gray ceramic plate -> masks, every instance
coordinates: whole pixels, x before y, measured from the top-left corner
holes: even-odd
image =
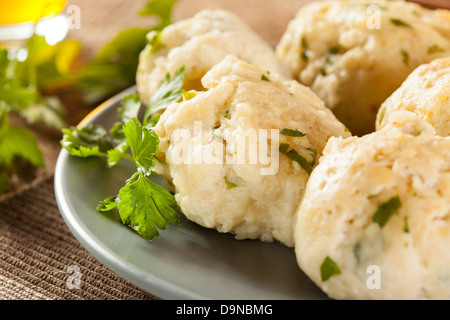
[[[207,299],[228,300],[257,299],[264,300],[323,299],[327,297],[313,284],[299,268],[296,262],[294,250],[277,243],[264,243],[257,240],[237,240],[231,235],[204,228],[182,217],[181,225],[169,225],[167,229],[160,232],[160,237],[150,242],[142,238],[120,222],[118,217],[99,213],[96,209],[98,202],[109,196],[117,194],[119,189],[135,170],[131,163],[119,163],[114,169],[108,169],[105,162],[100,159],[82,159],[72,157],[63,149],[57,161],[55,176],[55,192],[58,205],[65,222],[78,240],[88,251],[109,268],[138,287],[162,299]],[[101,124],[108,128],[117,120],[117,109],[123,96],[136,90],[131,88],[107,101],[88,116],[80,125],[95,123]],[[154,181],[165,187],[164,179],[155,176]]]

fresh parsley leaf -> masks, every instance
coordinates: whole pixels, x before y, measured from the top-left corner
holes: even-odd
[[[308,43],[305,37],[302,37],[301,42],[302,51],[301,52],[301,57],[306,63],[309,59],[308,52],[309,52],[309,48]]]
[[[182,93],[184,101],[187,101],[193,98],[197,95],[195,91],[184,91],[183,89]]]
[[[33,166],[42,167],[44,166],[43,155],[41,150],[39,147],[37,142],[32,133],[25,129],[9,124],[0,128],[0,166],[5,167],[10,167],[13,163],[14,158],[17,157],[21,158],[27,161]]]
[[[283,128],[280,132],[280,134],[287,136],[296,137],[301,137],[306,136],[306,134],[299,131],[300,130],[295,129],[291,129]]]
[[[137,180],[129,179],[126,185],[120,189],[118,199],[119,197],[118,207],[120,216],[123,223],[131,227],[147,239],[150,240],[159,235],[157,228],[164,230],[168,224],[167,221],[173,224],[179,224],[179,218],[177,212],[171,207],[176,206],[176,202],[173,196],[165,189],[149,180],[149,179],[139,174]]]
[[[388,221],[393,214],[397,214],[402,205],[402,203],[399,197],[395,196],[391,198],[386,202],[379,205],[377,210],[374,214],[372,218],[373,222],[374,222],[378,223],[380,227],[383,227]]]
[[[325,59],[327,64],[332,65],[334,61],[333,62],[333,57],[338,54],[340,53],[340,51],[339,47],[331,47],[325,55]]]
[[[312,171],[312,167],[310,163],[303,156],[299,155],[295,149],[293,149],[289,150],[289,144],[280,144],[279,151],[293,161],[297,162],[305,172],[309,175],[310,175]]]
[[[228,189],[230,189],[238,187],[238,185],[230,182],[227,178],[226,176],[222,177],[224,178],[224,181]]]
[[[402,60],[404,64],[404,65],[408,66],[409,64],[410,57],[408,52],[406,50],[402,49],[401,50]]]
[[[149,129],[155,127],[159,120],[161,116],[161,114],[159,114],[154,116],[148,120],[145,127]]]
[[[440,47],[436,44],[428,48],[427,53],[428,54],[430,55],[433,54],[445,52],[445,49],[444,49]]]
[[[307,151],[311,154],[312,160],[310,163],[311,167],[315,167],[313,166],[316,164],[317,154],[317,150],[314,148],[306,148]]]
[[[361,242],[357,242],[353,247],[353,250],[352,251],[354,256],[358,263],[360,262],[360,256],[361,246],[362,248]]]
[[[108,212],[116,208],[117,208],[118,203],[118,199],[117,196],[111,196],[113,197],[108,197],[108,198],[100,202],[101,203],[97,206],[97,210],[103,212]]]
[[[120,119],[125,123],[131,121],[133,117],[134,118],[137,118],[141,107],[142,106],[139,94],[138,93],[134,93],[126,96],[122,99],[121,106],[118,111]]]
[[[402,27],[411,28],[412,30],[412,26],[409,24],[399,19],[392,18],[390,21],[391,21],[391,23],[397,26]]]
[[[20,114],[29,124],[42,123],[46,124],[49,127],[60,129],[64,127],[65,123],[62,118],[64,114],[64,109],[59,99],[52,97],[46,97],[41,99],[36,99],[37,101],[20,110]]]
[[[350,133],[351,134],[350,130],[346,127],[348,126],[343,125],[344,129],[344,132]]]
[[[170,24],[171,22],[171,14],[173,7],[177,0],[151,0],[146,3],[146,5],[140,12],[141,15],[152,15],[156,16],[160,18],[160,23],[157,29],[161,29]]]
[[[110,42],[103,47],[95,58],[87,65],[82,69],[77,84],[83,95],[84,99],[87,103],[95,103],[105,99],[135,84],[136,73],[139,61],[139,54],[144,49],[147,44],[146,34],[151,30],[143,28],[130,28],[122,31]]]
[[[99,125],[90,125],[86,127],[78,128],[62,129],[63,137],[61,141],[62,147],[68,151],[72,156],[83,157],[99,156],[103,157],[107,156],[108,151],[114,148],[112,140],[105,129]]]
[[[324,260],[320,268],[321,276],[322,281],[325,282],[326,281],[333,276],[341,273],[341,271],[338,265],[337,265],[328,255]]]
[[[408,217],[409,216],[405,216],[404,219],[404,223],[403,232],[408,233],[409,233]]]
[[[384,118],[386,111],[386,107],[383,107],[380,112],[379,120],[379,124],[381,124]]]
[[[182,96],[182,91],[181,89],[183,85],[185,76],[185,67],[183,66],[180,70],[176,71],[171,79],[170,73],[167,73],[165,79],[161,83],[158,89],[152,97],[147,107],[144,117],[144,127],[152,114],[158,111],[165,109],[170,103],[178,101]]]
[[[154,31],[154,34],[150,33],[148,37],[147,36],[148,40],[148,44],[150,47],[150,52],[153,53],[157,52],[158,51],[164,47],[161,40],[161,31]],[[151,35],[151,38],[148,38],[150,37]]]
[[[159,138],[153,130],[143,127],[137,119],[133,117],[132,121],[125,124],[123,129],[132,153],[133,158],[138,167],[139,173],[144,176],[149,176],[155,164],[155,159],[153,154],[157,152],[159,143]]]
[[[146,6],[140,11],[140,15],[154,16],[160,19],[159,24],[148,28],[132,28],[123,30],[110,42],[105,45],[91,62],[83,68],[77,82],[79,88],[83,94],[84,98],[87,103],[95,103],[103,100],[135,84],[136,73],[139,62],[139,53],[148,45],[147,34],[153,30],[159,31],[171,23],[171,13],[176,0],[152,0],[147,2]],[[152,50],[158,50],[161,46],[159,34],[155,38],[149,39],[152,43]]]
[[[124,157],[130,160],[134,161],[134,159],[132,158],[126,153],[129,148],[128,142],[125,139],[125,141],[121,143],[118,145],[113,149],[108,150],[107,155],[107,159],[108,165],[110,168],[116,165],[122,157]]]

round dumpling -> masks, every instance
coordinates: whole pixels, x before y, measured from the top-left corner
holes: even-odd
[[[405,81],[382,105],[378,113],[376,125],[378,130],[384,127],[390,114],[397,111],[410,111],[415,113],[421,118],[431,124],[435,129],[437,134],[444,137],[450,136],[450,58],[445,58],[437,59],[428,64],[421,65],[413,72],[408,77]]]
[[[289,24],[277,47],[277,56],[289,66],[295,78],[312,89],[350,130],[354,135],[363,135],[374,131],[376,115],[380,105],[397,89],[411,72],[419,65],[450,54],[450,10],[432,10],[424,8],[417,4],[404,1],[350,0],[342,1],[330,0],[311,3],[300,9],[296,16]]]
[[[260,66],[266,70],[280,74],[290,79],[292,78],[288,68],[277,58],[273,49],[267,43],[236,15],[224,10],[203,10],[191,18],[174,23],[170,25],[160,32],[152,31],[147,36],[149,43],[140,55],[136,79],[138,91],[143,102],[147,103],[167,74],[173,74],[185,65],[186,73],[184,90],[203,90],[201,79],[206,73],[210,69],[228,55],[232,54],[246,61]]]
[[[293,247],[293,220],[296,209],[301,199],[305,185],[328,139],[333,136],[349,137],[349,133],[324,104],[310,89],[293,80],[284,82],[283,77],[228,55],[224,60],[215,66],[203,77],[202,82],[207,91],[199,92],[191,99],[169,105],[162,115],[154,130],[160,138],[158,159],[165,162],[163,174],[169,177],[174,187],[175,197],[184,215],[189,219],[207,228],[212,228],[224,233],[233,233],[237,239],[259,239],[267,242],[278,241],[289,247]]]
[[[354,137],[346,139],[330,138],[318,165],[310,177],[295,223],[296,258],[300,267],[330,297],[337,299],[450,299],[450,138],[436,136],[433,127],[410,112],[399,111],[392,114],[384,129],[360,138]]]

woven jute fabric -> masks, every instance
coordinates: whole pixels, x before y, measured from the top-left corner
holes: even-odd
[[[72,234],[66,225],[58,209],[54,195],[53,178],[50,177],[18,195],[10,198],[0,204],[0,299],[5,300],[136,300],[148,300],[157,298],[137,288],[110,270],[84,249]],[[74,278],[74,270],[79,271],[78,283]]]

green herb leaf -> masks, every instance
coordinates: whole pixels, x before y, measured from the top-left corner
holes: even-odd
[[[146,3],[146,5],[140,12],[141,15],[152,15],[156,16],[160,18],[160,23],[156,29],[161,29],[170,24],[171,22],[171,15],[172,9],[177,0],[151,0]]]
[[[340,53],[340,51],[339,47],[333,47],[328,50],[328,51],[325,55],[325,59],[327,64],[332,65],[334,61],[333,62],[333,57],[338,54]]]
[[[392,18],[390,21],[391,21],[391,23],[397,26],[402,27],[411,28],[412,30],[412,26],[409,24],[399,19]]]
[[[150,52],[153,53],[154,53],[162,49],[165,46],[162,44],[161,37],[161,31],[153,31],[153,33],[151,33],[146,37],[150,40],[148,40],[148,44],[150,47]]]
[[[64,112],[63,107],[59,99],[52,97],[46,97],[48,98],[37,99],[38,101],[27,106],[27,107],[20,110],[20,114],[29,124],[42,123],[46,124],[49,127],[60,129],[64,127],[65,123],[62,119]]]
[[[161,110],[166,108],[170,103],[178,101],[182,96],[182,87],[184,82],[185,72],[185,68],[184,66],[174,74],[172,79],[169,73],[166,74],[165,80],[163,80],[158,89],[152,97],[149,103],[144,116],[144,126],[146,125],[147,121],[153,113]]]
[[[325,282],[326,281],[333,276],[341,273],[341,271],[338,265],[337,265],[328,255],[324,260],[320,268],[321,276],[322,281]]]
[[[373,222],[374,222],[378,223],[380,227],[383,227],[388,221],[393,214],[397,214],[402,205],[400,198],[397,196],[390,198],[387,202],[379,205],[377,210],[374,214],[372,218]]]
[[[300,130],[295,129],[291,129],[283,128],[280,132],[281,136],[282,135],[294,137],[301,137],[306,136],[306,134],[299,131]]]
[[[90,126],[79,128],[62,129],[63,135],[61,142],[62,147],[68,151],[72,156],[83,157],[99,156],[103,157],[106,156],[108,151],[115,148],[114,147],[112,140],[103,127],[99,125],[88,125]]]
[[[168,224],[167,221],[173,224],[179,224],[179,218],[177,213],[171,206],[176,206],[176,202],[172,194],[160,186],[154,183],[144,176],[139,175],[137,180],[129,179],[126,185],[120,189],[118,199],[119,197],[118,207],[120,216],[123,223],[129,226],[141,234],[147,239],[150,240],[159,235],[157,228],[164,230]]]
[[[316,165],[317,154],[317,150],[314,148],[306,148],[307,152],[308,150],[311,155],[312,159],[312,161],[310,163],[311,167],[314,167],[315,163]]]
[[[409,54],[406,50],[402,49],[401,50],[402,60],[405,65],[407,66],[409,65],[409,61],[410,57]]]
[[[83,94],[84,100],[88,103],[95,103],[103,100],[135,84],[136,73],[139,61],[139,54],[144,49],[147,44],[146,34],[151,30],[142,28],[130,28],[122,31],[110,42],[103,47],[95,58],[85,67],[81,71],[77,84]]]
[[[261,80],[264,81],[270,82],[270,79],[266,76],[263,74],[262,73]]]
[[[227,178],[226,176],[222,177],[224,178],[224,181],[228,189],[230,189],[238,187],[238,185],[230,182]]]
[[[125,124],[123,129],[132,153],[134,160],[138,167],[138,171],[144,176],[149,176],[155,164],[155,159],[153,154],[157,152],[159,143],[159,138],[153,130],[143,127],[137,119],[133,117],[132,121]]]
[[[187,101],[193,98],[197,95],[195,91],[185,91],[183,90],[182,92],[183,98],[186,102]]]
[[[429,55],[439,53],[445,52],[445,49],[444,49],[440,47],[436,44],[428,48],[427,52]]]
[[[295,149],[288,151],[289,147],[290,147],[289,144],[280,144],[279,151],[290,159],[298,163],[301,167],[308,175],[311,174],[312,170],[312,166],[311,165],[303,156],[299,155]]]
[[[36,140],[31,132],[22,128],[8,124],[8,125],[2,127],[0,131],[0,166],[5,167],[10,167],[13,163],[14,158],[17,157],[21,158],[27,161],[33,166],[42,167],[44,166],[43,155],[41,150],[38,145]]]
[[[408,233],[409,233],[408,217],[409,216],[405,216],[404,219],[404,223],[403,232]]]
[[[383,107],[380,112],[379,120],[379,124],[381,124],[384,118],[386,111],[386,107]]]
[[[134,93],[128,95],[123,98],[121,102],[121,106],[118,111],[119,115],[121,119],[124,123],[128,122],[132,120],[132,118],[137,118],[142,104],[141,103],[140,97],[138,93]]]
[[[107,155],[107,159],[108,165],[110,168],[116,165],[120,160],[123,157],[129,158],[129,160],[135,161],[133,160],[135,159],[130,159],[129,157],[126,153],[129,147],[128,143],[125,139],[124,141],[113,149],[108,150]]]
[[[158,123],[161,116],[160,114],[154,116],[148,120],[145,127],[149,129],[155,127],[157,123]]]
[[[97,205],[97,210],[103,212],[108,212],[118,207],[118,200],[117,196],[111,196],[113,197],[109,197],[103,201],[102,200],[98,206]]]
[[[308,52],[309,50],[308,43],[305,37],[302,37],[301,42],[302,49],[301,53],[301,57],[306,63],[309,59]]]

